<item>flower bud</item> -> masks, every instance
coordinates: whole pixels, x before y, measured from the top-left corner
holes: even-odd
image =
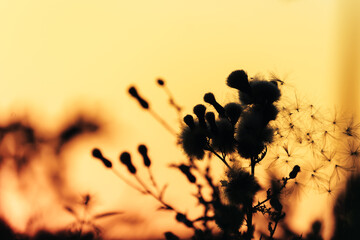
[[[204,105],[200,104],[199,104],[197,105],[193,108],[193,110],[194,114],[198,117],[199,123],[201,127],[206,128],[205,118],[205,114],[206,108]]]
[[[188,126],[189,126],[190,129],[194,129],[195,125],[193,117],[190,115],[186,115],[183,120],[184,120],[185,124]]]
[[[149,109],[149,105],[147,101],[142,98],[138,93],[135,87],[133,86],[131,87],[130,87],[128,91],[130,95],[136,99],[138,101],[142,108],[147,109]]]
[[[164,86],[165,84],[164,80],[161,79],[157,79],[157,84],[161,86]]]
[[[225,111],[223,107],[217,102],[213,94],[214,93],[206,93],[204,96],[204,101],[212,105],[218,113],[220,117],[224,118],[225,116]]]
[[[235,125],[237,122],[242,112],[242,108],[240,104],[236,103],[229,103],[224,106],[225,114],[230,120],[233,125]]]
[[[138,146],[138,152],[142,155],[144,163],[145,166],[148,167],[151,165],[151,162],[148,156],[147,151],[147,147],[144,145],[142,144]]]
[[[215,120],[215,116],[213,112],[207,112],[205,116],[207,122],[209,123],[210,127],[212,133],[215,134],[217,133],[217,128]]]
[[[127,166],[129,172],[133,174],[136,174],[136,169],[133,165],[131,161],[131,156],[128,152],[124,152],[120,155],[120,159],[121,163],[122,163]]]
[[[251,89],[246,72],[243,70],[235,70],[237,71],[233,71],[228,77],[226,82],[229,87],[237,89],[241,91],[242,92],[249,94],[251,93]]]
[[[98,148],[94,148],[92,152],[93,157],[94,157],[102,161],[105,166],[105,167],[110,168],[112,168],[112,164],[111,161],[110,161],[104,157],[103,156],[101,152]]]
[[[300,166],[296,165],[295,165],[293,169],[290,173],[289,175],[290,179],[292,179],[296,178],[297,174],[300,172]]]

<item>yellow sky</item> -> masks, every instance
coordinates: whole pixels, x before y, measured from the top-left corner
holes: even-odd
[[[249,75],[275,73],[289,81],[301,95],[321,106],[331,108],[338,101],[337,68],[338,64],[339,20],[338,3],[334,0],[236,0],[222,1],[206,0],[192,1],[188,0],[178,1],[161,0],[145,1],[129,1],[57,0],[7,1],[1,0],[0,5],[0,109],[5,120],[15,114],[21,115],[21,108],[35,109],[45,126],[54,126],[60,115],[69,110],[81,109],[83,104],[95,114],[106,118],[111,117],[109,125],[113,128],[111,140],[101,139],[107,144],[101,144],[115,160],[121,150],[128,149],[135,152],[138,143],[143,142],[149,144],[152,152],[159,160],[159,169],[164,170],[169,161],[178,161],[182,159],[175,147],[163,147],[174,139],[167,133],[131,99],[126,92],[129,85],[134,84],[139,87],[141,93],[151,100],[151,106],[167,120],[176,124],[176,114],[168,108],[165,95],[155,84],[155,78],[163,77],[179,103],[184,106],[185,112],[191,112],[192,106],[202,101],[204,92],[213,91],[221,103],[232,100],[237,96],[225,86],[224,80],[231,71],[241,68],[247,70]],[[106,178],[103,182],[114,182],[113,178],[104,177],[107,173],[97,171],[100,166],[94,163],[84,170],[83,164],[88,160],[88,150],[98,142],[92,139],[81,152],[76,170],[83,169],[78,182],[81,189],[95,176]],[[90,191],[106,194],[113,193],[113,188],[104,189],[99,184]],[[170,178],[164,173],[160,178],[164,183]],[[121,190],[114,198],[123,197]]]

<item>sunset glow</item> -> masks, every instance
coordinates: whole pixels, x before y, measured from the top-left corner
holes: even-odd
[[[92,231],[98,226],[104,239],[137,239],[164,238],[164,232],[171,231],[182,237],[189,237],[192,231],[176,221],[174,212],[156,210],[161,206],[153,197],[142,195],[115,175],[120,173],[127,181],[138,183],[119,160],[120,152],[130,151],[135,167],[144,165],[137,145],[146,144],[152,162],[151,171],[160,187],[169,184],[164,195],[165,200],[192,217],[203,211],[197,204],[197,199],[192,196],[198,189],[170,164],[180,164],[188,158],[178,143],[178,138],[165,129],[155,118],[159,117],[180,133],[181,125],[178,114],[170,104],[166,91],[170,91],[175,100],[181,107],[181,118],[192,112],[195,105],[203,102],[204,93],[213,92],[219,103],[224,104],[238,99],[238,93],[226,86],[226,79],[233,70],[244,69],[250,77],[263,76],[267,79],[274,75],[285,82],[288,92],[283,95],[285,103],[295,96],[302,103],[310,103],[322,109],[323,117],[331,118],[337,114],[348,122],[352,115],[356,126],[360,87],[359,4],[356,0],[290,0],[172,1],[160,0],[150,1],[38,0],[0,1],[0,103],[2,135],[0,141],[0,216],[15,232],[32,235],[41,229],[52,231],[75,228],[84,219],[84,229]],[[327,198],[313,190],[305,193],[294,206],[288,205],[287,224],[291,230],[304,236],[311,230],[311,224],[316,220],[323,221],[323,239],[331,239],[334,226],[332,205],[336,197]],[[129,86],[135,86],[138,91],[150,104],[152,114],[142,108],[128,93]],[[212,173],[216,182],[224,179],[226,167],[219,161],[212,161]],[[100,148],[103,155],[113,163],[113,170],[105,168],[102,162],[91,155],[93,148]],[[267,224],[259,213],[257,230],[267,231]],[[150,183],[147,168],[138,167],[138,174]],[[157,83],[157,79],[164,79],[166,86],[165,92]],[[35,137],[30,141],[27,134],[31,128]],[[260,182],[268,182],[269,178],[259,177]],[[350,149],[344,137],[341,143]],[[269,150],[268,156],[273,157],[277,154]],[[103,218],[95,216],[112,212]],[[303,124],[312,127],[318,123]],[[267,172],[263,164],[260,171]],[[277,165],[278,171],[285,164]],[[91,199],[84,205],[87,196]]]

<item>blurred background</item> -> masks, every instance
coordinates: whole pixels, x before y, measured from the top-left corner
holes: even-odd
[[[147,144],[153,163],[153,171],[160,185],[170,184],[164,198],[190,214],[196,203],[190,194],[195,191],[178,171],[168,168],[168,164],[182,162],[186,158],[176,144],[177,139],[170,134],[132,99],[127,92],[128,86],[135,85],[154,110],[176,129],[180,129],[177,114],[169,105],[167,95],[156,84],[156,79],[163,78],[185,114],[191,112],[194,105],[202,102],[203,94],[212,91],[221,103],[236,100],[237,94],[225,85],[225,79],[235,69],[245,69],[250,76],[275,74],[296,90],[297,96],[327,110],[355,114],[360,102],[357,97],[360,90],[359,67],[359,2],[355,0],[300,0],[172,1],[159,0],[149,1],[100,1],[21,0],[17,1],[0,1],[0,122],[3,127],[14,121],[34,128],[39,142],[35,151],[19,150],[17,141],[10,137],[2,140],[1,149],[10,156],[31,154],[30,160],[20,165],[7,161],[6,153],[1,159],[0,180],[0,217],[6,220],[17,231],[31,234],[42,228],[53,230],[70,226],[76,218],[63,208],[69,206],[82,212],[81,200],[87,195],[91,196],[90,215],[108,211],[120,211],[124,213],[97,222],[106,238],[124,238],[143,239],[162,236],[163,232],[169,230],[186,235],[186,228],[176,223],[173,214],[155,211],[159,206],[154,200],[133,190],[91,156],[91,150],[95,147],[101,148],[104,154],[116,164],[120,171],[126,171],[118,163],[119,154],[125,150],[133,153],[135,164],[142,161],[136,152],[138,144]],[[291,228],[298,233],[307,232],[315,219],[325,220],[325,235],[328,239],[332,232],[331,211],[321,199],[305,196],[298,210],[291,215]],[[62,134],[72,125],[81,126],[81,134],[66,140]],[[215,166],[219,179],[224,169],[220,164]]]

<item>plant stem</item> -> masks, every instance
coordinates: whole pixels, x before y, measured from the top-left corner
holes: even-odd
[[[247,227],[248,227],[247,231],[247,235],[248,239],[252,239],[253,237],[253,232],[252,219],[253,209],[252,202],[250,202],[247,211]],[[255,174],[255,169],[256,159],[257,158],[253,157],[251,159],[251,173],[250,171],[251,176],[254,176]]]

